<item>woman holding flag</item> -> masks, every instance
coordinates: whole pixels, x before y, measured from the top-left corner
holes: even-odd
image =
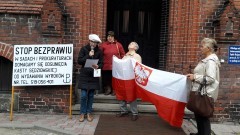
[[[193,74],[187,74],[187,78],[191,80],[192,82],[192,91],[197,91],[200,85],[203,81],[204,75],[206,78],[206,85],[207,83],[206,89],[208,96],[213,98],[215,102],[216,101],[218,94],[219,80],[220,82],[219,71],[220,63],[218,58],[216,54],[214,53],[219,49],[215,40],[210,38],[204,38],[201,42],[201,52],[204,58],[201,60],[195,68]],[[190,133],[190,135],[211,135],[211,130],[210,121],[208,117],[204,117],[194,112],[195,117],[197,125],[198,133]]]

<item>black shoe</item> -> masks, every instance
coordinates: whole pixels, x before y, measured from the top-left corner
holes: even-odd
[[[191,133],[188,135],[198,135],[198,133]]]
[[[106,95],[110,95],[111,93],[111,91],[107,91],[103,94]]]
[[[138,115],[132,115],[131,119],[132,121],[136,121],[138,119]]]
[[[114,89],[111,94],[113,96],[115,96],[116,95]]]
[[[119,112],[121,113],[117,113],[116,116],[117,117],[121,117],[128,116],[128,112],[123,113]]]
[[[104,95],[110,95],[112,91],[111,88],[112,87],[107,86],[105,87],[105,91]]]

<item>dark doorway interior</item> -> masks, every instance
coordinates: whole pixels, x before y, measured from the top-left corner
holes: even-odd
[[[1,56],[0,57],[0,93],[11,93],[12,81],[12,66],[13,66],[12,62],[5,58]]]
[[[142,62],[146,65],[155,68],[159,68],[159,58],[160,36],[160,32],[161,10],[161,0],[108,0],[107,23],[107,30],[112,30],[115,32],[116,38],[119,41],[123,44],[125,51],[127,51],[128,44],[132,41],[136,41],[139,45],[138,53],[142,56]]]

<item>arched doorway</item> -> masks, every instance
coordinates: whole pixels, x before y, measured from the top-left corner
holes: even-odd
[[[11,93],[12,85],[12,69],[13,63],[9,60],[1,56],[0,57],[0,93]]]
[[[161,10],[162,0],[108,0],[107,13],[107,30],[112,30],[115,32],[116,38],[119,41],[123,44],[125,50],[127,51],[128,44],[132,41],[136,41],[139,45],[140,49],[139,48],[138,53],[142,56],[143,64],[155,68],[159,68],[160,58],[159,59],[160,42],[161,20]]]

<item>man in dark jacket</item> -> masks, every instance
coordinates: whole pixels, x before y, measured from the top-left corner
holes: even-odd
[[[103,54],[101,50],[99,49],[98,44],[102,42],[101,41],[99,37],[95,34],[90,34],[89,37],[89,44],[86,45],[82,47],[79,53],[78,58],[78,64],[82,66],[81,71],[80,69],[79,83],[78,88],[82,89],[81,90],[81,100],[80,117],[79,121],[82,122],[83,122],[86,114],[87,117],[87,119],[90,123],[93,119],[93,116],[91,115],[93,102],[94,96],[94,90],[99,89],[100,89],[99,82],[99,77],[94,77],[94,70],[97,69],[101,69],[103,65]],[[92,67],[85,67],[85,62],[86,64],[87,59],[98,59],[98,63],[97,64],[93,64]]]

